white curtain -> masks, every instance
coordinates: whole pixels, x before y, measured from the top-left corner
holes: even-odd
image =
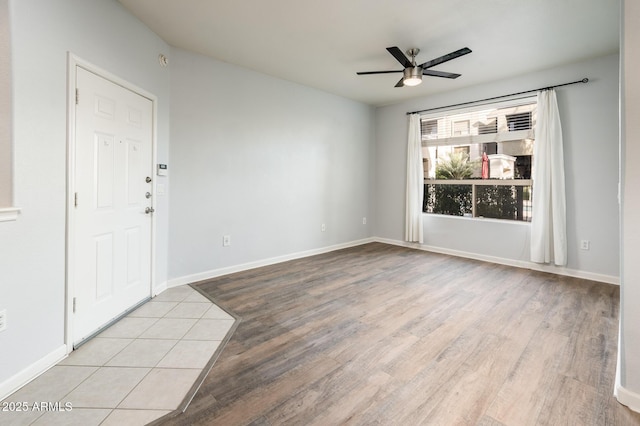
[[[410,114],[409,119],[407,161],[406,200],[406,219],[405,240],[409,242],[414,242],[423,243],[422,205],[424,177],[421,138],[420,118],[419,114]]]
[[[557,105],[556,92],[552,89],[538,92],[537,121],[535,129],[533,184],[533,206],[531,228],[531,261],[538,263],[553,263],[560,266],[566,265],[567,261],[565,180],[563,152],[562,129]]]

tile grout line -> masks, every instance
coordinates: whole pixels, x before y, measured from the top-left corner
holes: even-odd
[[[106,351],[104,359],[100,358],[101,347],[97,346],[95,353],[88,352],[87,361],[80,359],[77,363],[66,358],[67,363],[54,366],[84,369],[85,368],[94,369],[78,383],[67,389],[60,400],[65,400],[98,374],[107,375],[110,369],[137,369],[144,368],[149,370],[115,403],[104,404],[116,406],[99,406],[104,393],[97,393],[97,406],[75,408],[82,410],[109,410],[99,424],[105,423],[117,410],[131,410],[143,412],[154,411],[163,411],[167,414],[159,416],[156,420],[182,412],[186,409],[240,322],[240,318],[219,305],[196,288],[189,285],[184,287],[190,290],[184,297],[175,297],[171,300],[172,296],[167,294],[169,300],[149,301],[137,308],[154,303],[175,303],[175,305],[160,316],[135,316],[135,310],[131,312],[112,325],[113,327],[125,318],[145,320],[150,323],[133,337],[122,337],[127,334],[127,329],[123,327],[122,334],[100,336],[112,326],[94,336],[91,340],[97,341],[101,340],[103,344],[110,346],[109,340],[122,340],[125,345],[112,354]],[[198,375],[175,409],[165,408],[118,408],[154,371],[183,370],[199,371]],[[170,340],[174,342],[152,366],[120,365],[107,365],[133,346],[136,341],[152,341],[154,340]],[[206,342],[216,348],[202,367],[193,367],[201,362],[180,364],[173,366],[158,367],[182,342]],[[162,319],[170,320],[191,319],[195,320],[178,339],[160,336],[154,338],[142,337],[146,332],[157,324]],[[196,339],[185,337],[203,320],[210,321],[226,330],[222,338],[212,339],[195,335]],[[206,314],[214,307],[228,315],[224,318],[205,318]],[[208,305],[203,309],[195,309],[201,313],[191,314],[190,306],[195,304]],[[31,425],[41,420],[48,413],[43,411],[27,424]],[[171,312],[183,305],[184,315],[171,316]],[[199,300],[194,295],[199,295],[203,299]],[[90,346],[83,345],[86,351]],[[92,361],[97,358],[99,362]],[[186,300],[192,298],[196,300]]]
[[[152,426],[161,425],[166,420],[170,418],[174,418],[182,413],[184,413],[209,374],[215,363],[235,332],[242,320],[242,318],[227,309],[210,296],[204,293],[200,288],[196,287],[196,283],[187,285],[191,288],[196,291],[208,300],[215,306],[223,311],[230,316],[233,322],[218,346],[216,350],[190,389],[177,409],[172,411],[148,424],[148,426]]]
[[[112,412],[118,409],[122,402],[126,400],[140,385],[144,380],[152,374],[154,370],[159,370],[163,368],[156,367],[169,353],[172,349],[176,347],[183,339],[191,328],[198,322],[196,321],[185,333],[184,335],[177,339],[171,339],[176,341],[168,351],[163,355],[161,359],[156,362],[154,366],[150,368],[148,373],[143,376],[138,382],[118,403],[112,410]],[[188,295],[181,301],[177,302],[175,306],[167,312],[154,323],[155,325],[161,318],[170,319],[167,316],[170,312],[182,303],[190,296]],[[145,331],[152,327],[150,326],[138,336],[135,340],[163,340],[161,339],[151,339],[142,337]],[[135,408],[138,410],[144,411],[148,411],[153,410],[148,408]],[[105,421],[106,420],[109,416],[105,417]],[[153,299],[152,300],[148,303],[152,303]],[[176,319],[182,319],[181,317]]]
[[[194,370],[194,368],[182,367],[157,367],[164,360],[171,350],[177,346],[181,341],[218,341],[216,340],[194,340],[185,338],[187,335],[204,316],[208,310],[216,304],[210,301],[201,302],[199,301],[186,301],[192,295],[188,295],[177,303],[173,308],[168,311],[160,318],[167,319],[194,319],[196,320],[193,325],[186,330],[184,334],[180,337],[172,347],[138,383],[123,399],[114,410],[119,409],[118,407],[142,382],[146,377],[153,373],[154,370]],[[209,306],[197,317],[173,317],[167,316],[182,303],[207,303]],[[142,337],[142,335],[137,339],[144,340],[156,340]],[[152,410],[152,409],[137,408],[138,410],[147,411]],[[196,368],[195,369],[200,370],[200,374],[201,376],[204,368]],[[171,409],[162,409],[170,412],[177,411]],[[182,404],[181,402],[176,409],[179,409]],[[194,393],[189,400],[190,401],[193,397]],[[188,391],[185,398],[189,395]],[[220,345],[216,348],[219,349]]]

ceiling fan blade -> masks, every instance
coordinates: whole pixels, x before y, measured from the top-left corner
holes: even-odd
[[[394,87],[404,87],[404,82],[403,84],[404,78],[405,77],[401,78],[398,82]]]
[[[456,51],[432,60],[426,62],[420,65],[424,69],[426,69],[454,59],[472,52],[469,48],[465,47]]]
[[[388,52],[396,58],[405,68],[414,66],[411,62],[405,55],[398,47],[394,46],[395,47],[389,47],[387,48]]]
[[[373,71],[361,72],[357,72],[357,75],[364,75],[377,74],[381,74],[394,73],[403,72],[403,70],[390,70],[388,71]]]
[[[461,74],[451,73],[432,70],[423,70],[423,75],[453,79],[457,78],[461,76]]]

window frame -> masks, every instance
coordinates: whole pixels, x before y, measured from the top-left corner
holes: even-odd
[[[427,167],[431,162],[433,177],[428,176],[429,171],[425,168],[423,202],[423,214],[473,219],[506,221],[510,223],[530,223],[531,219],[533,181],[530,175],[525,178],[515,178],[516,164],[513,165],[514,178],[499,178],[439,179],[435,177],[435,168],[439,158],[437,152],[443,147],[450,147],[451,152],[461,151],[464,146],[468,152],[471,145],[477,144],[481,146],[492,143],[507,143],[511,141],[535,142],[535,124],[537,108],[537,95],[527,96],[474,105],[469,107],[443,110],[421,114],[421,130],[432,128],[434,122],[439,132],[435,137],[433,133],[421,136],[423,151],[434,146],[436,155],[425,156],[422,163]],[[524,189],[514,196],[519,204],[514,218],[484,217],[478,215],[478,188],[485,186],[499,187],[503,186],[518,187],[528,188],[529,198],[521,199]],[[427,196],[428,185],[450,185],[471,186],[471,213],[465,213],[461,215],[430,212],[426,211],[428,203]],[[513,112],[505,113],[477,124],[477,133],[464,136],[442,136],[453,135],[456,123],[467,120],[462,114],[471,114],[475,112],[493,109],[502,110],[514,108]],[[512,125],[515,119],[518,124],[525,115],[527,115],[529,128],[523,129],[517,124]],[[516,112],[519,106],[532,109],[524,112]],[[531,148],[529,172],[534,162]],[[495,128],[495,132],[486,131]],[[442,119],[445,126],[440,125]],[[501,126],[497,124],[502,120]]]

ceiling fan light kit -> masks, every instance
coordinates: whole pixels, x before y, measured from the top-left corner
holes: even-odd
[[[404,76],[403,79],[403,84],[406,86],[416,86],[422,83],[422,75],[423,71],[421,67],[415,66],[416,67],[406,68],[403,71]]]
[[[394,87],[415,86],[421,84],[423,75],[453,79],[460,77],[460,74],[431,70],[430,68],[472,52],[469,48],[466,47],[418,65],[416,63],[415,58],[421,49],[414,48],[407,50],[407,54],[411,57],[411,61],[398,47],[388,47],[387,51],[403,65],[404,70],[378,71],[357,72],[357,75],[380,74],[403,72],[403,77]]]

